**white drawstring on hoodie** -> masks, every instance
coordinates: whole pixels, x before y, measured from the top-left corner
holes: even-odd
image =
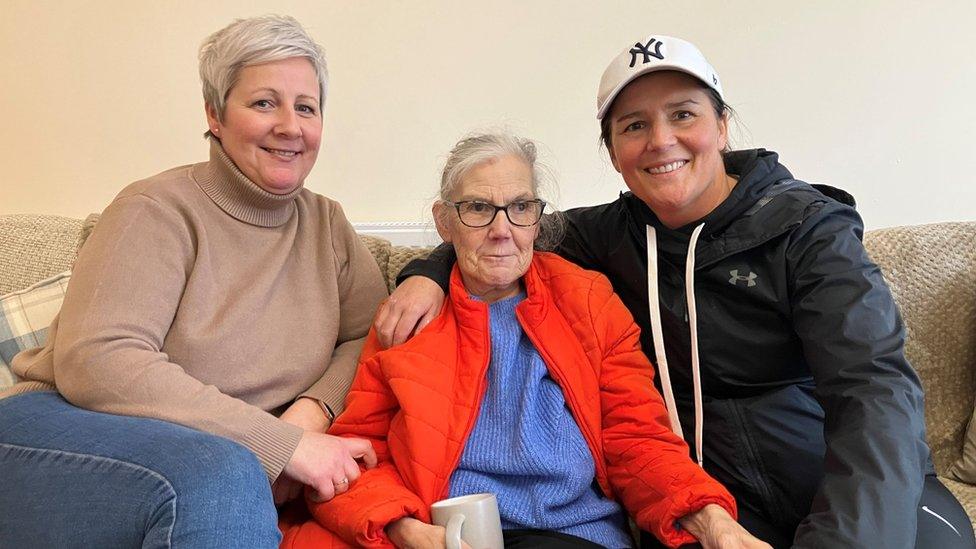
[[[675,403],[668,367],[663,338],[658,287],[656,229],[648,224],[646,228],[647,252],[648,300],[652,333],[660,378],[672,430],[680,437],[684,438]],[[696,244],[704,225],[704,222],[696,227],[692,233],[687,253],[685,275],[686,297],[690,335],[695,415],[695,444],[696,456],[699,466],[703,466],[702,440],[703,436],[703,412],[697,330],[697,315],[694,291],[694,265]]]

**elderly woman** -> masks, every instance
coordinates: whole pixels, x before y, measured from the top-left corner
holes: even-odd
[[[319,151],[327,76],[322,50],[293,18],[270,16],[238,21],[208,37],[200,49],[200,65],[210,146],[210,161],[178,167],[126,187],[108,207],[79,255],[61,313],[52,326],[46,347],[19,354],[13,366],[22,380],[0,402],[0,546],[158,547],[275,547],[279,540],[271,483],[280,502],[294,495],[306,483],[325,499],[345,490],[359,474],[358,457],[371,464],[374,456],[367,441],[325,435],[333,413],[340,413],[373,312],[386,293],[378,268],[335,202],[302,187]]]
[[[765,547],[734,522],[735,504],[728,492],[689,459],[687,446],[668,428],[664,404],[652,385],[653,369],[639,348],[639,330],[605,278],[548,253],[533,253],[544,203],[539,197],[535,147],[531,142],[507,135],[478,135],[461,141],[452,151],[443,172],[439,200],[432,209],[439,234],[456,249],[458,261],[451,277],[449,297],[440,315],[417,336],[401,346],[377,353],[375,337],[368,342],[344,412],[329,431],[334,434],[367,438],[375,447],[380,464],[332,502],[310,505],[318,525],[308,524],[286,530],[284,547],[358,546],[443,547],[445,529],[428,524],[430,505],[441,498],[486,492],[497,494],[507,547],[629,547],[626,513],[670,546],[699,540],[707,547]]]
[[[673,37],[654,35],[627,44],[604,71],[597,98],[597,116],[610,158],[631,191],[610,204],[567,211],[568,237],[555,249],[562,256],[606,274],[641,327],[642,345],[658,366],[672,426],[692,443],[698,461],[736,496],[743,524],[754,534],[778,547],[973,547],[973,533],[964,510],[933,474],[924,434],[923,396],[919,381],[904,354],[904,327],[886,284],[861,244],[862,223],[847,192],[796,181],[774,153],[763,149],[729,152],[727,134],[729,114],[718,74],[694,45]],[[438,307],[443,293],[427,280],[416,276],[377,317],[380,335],[399,340],[416,324],[419,310]],[[435,259],[407,270],[443,276],[448,269]],[[411,298],[418,286],[434,297]]]

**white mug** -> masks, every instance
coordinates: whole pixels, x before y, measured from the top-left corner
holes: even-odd
[[[497,502],[494,494],[484,493],[456,497],[436,502],[431,506],[432,523],[446,528],[446,549],[460,549],[462,540],[474,549],[504,549],[504,544]]]

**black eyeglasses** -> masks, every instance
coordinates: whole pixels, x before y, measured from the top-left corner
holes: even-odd
[[[497,206],[483,201],[469,200],[455,202],[447,201],[443,202],[454,206],[462,223],[468,227],[477,228],[488,226],[492,223],[499,211],[504,211],[509,222],[513,225],[521,227],[527,227],[537,224],[541,218],[546,203],[540,199],[532,199],[530,200],[518,200],[503,206]]]

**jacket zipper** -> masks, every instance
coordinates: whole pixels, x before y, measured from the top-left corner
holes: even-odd
[[[470,414],[464,433],[457,452],[451,462],[451,466],[443,484],[439,490],[440,496],[438,500],[445,499],[448,495],[450,478],[456,470],[462,456],[467,441],[480,414],[480,409],[483,402],[487,381],[486,376],[491,357],[490,332],[486,328],[483,332],[485,335],[483,344],[486,351],[486,357],[483,365],[480,371],[480,379],[472,414]]]
[[[758,493],[765,507],[765,511],[779,523],[781,515],[776,509],[785,509],[789,507],[785,502],[777,502],[775,497],[767,481],[768,476],[762,463],[759,451],[755,446],[751,432],[747,426],[737,403],[732,401],[728,407],[738,428],[739,442],[743,446],[746,462],[750,468],[749,473],[749,481]]]

